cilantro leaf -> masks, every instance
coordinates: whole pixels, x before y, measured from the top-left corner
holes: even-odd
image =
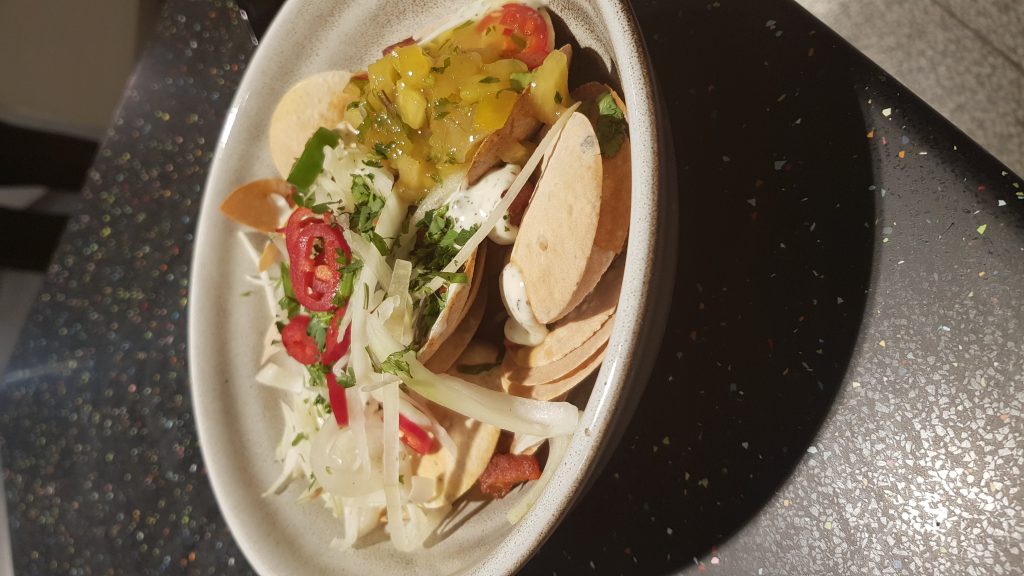
[[[408,347],[391,354],[383,361],[379,364],[380,371],[384,373],[389,373],[398,376],[405,375],[410,378],[412,377],[408,361],[404,359],[405,354],[411,351],[412,347]]]
[[[318,363],[306,366],[309,377],[309,386],[312,388],[318,388],[326,385],[326,375],[328,368],[322,364]]]
[[[387,257],[390,251],[390,249],[385,239],[374,230],[370,230],[365,235],[368,240],[373,244],[381,255],[382,256]]]
[[[497,83],[501,81],[496,77],[491,76],[487,76],[478,81],[480,82],[478,83],[488,84]]]
[[[345,372],[344,370],[340,375],[337,376],[336,380],[338,384],[347,389],[353,387],[356,383],[356,379],[353,368],[350,365]]]
[[[329,312],[315,312],[310,315],[310,321],[305,332],[315,341],[317,347],[320,352],[324,352],[326,345],[326,334],[334,315]]]
[[[446,56],[443,62],[443,65],[438,67],[430,67],[430,71],[434,73],[444,73],[451,63],[451,58]]]
[[[352,183],[351,190],[355,207],[351,217],[352,228],[363,234],[372,230],[385,204],[385,200],[376,190],[369,175],[357,174],[352,174]]]
[[[595,131],[598,139],[602,155],[608,157],[615,156],[624,142],[627,130],[627,126],[623,112],[619,107],[610,93],[606,92],[596,98],[597,114]]]
[[[521,93],[533,83],[533,74],[529,72],[514,72],[510,74],[510,86],[515,91]]]

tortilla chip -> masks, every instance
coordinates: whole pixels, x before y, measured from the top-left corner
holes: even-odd
[[[413,464],[413,473],[420,476],[439,479],[440,485],[433,499],[423,505],[427,508],[437,508],[450,503],[458,498],[472,487],[489,462],[499,438],[501,432],[499,428],[468,418],[439,405],[430,403],[429,409],[433,415],[445,429],[455,445],[458,453],[453,456],[443,449],[436,450],[432,453],[420,457]]]
[[[418,359],[425,363],[436,353],[441,344],[446,341],[457,328],[471,306],[483,281],[483,275],[476,273],[478,266],[481,271],[485,262],[487,242],[483,242],[478,247],[473,256],[468,259],[465,265],[465,272],[469,284],[449,284],[446,304],[440,313],[423,344],[417,354]]]
[[[465,316],[459,324],[457,328],[445,341],[441,343],[437,350],[424,365],[435,373],[447,372],[455,363],[473,338],[482,321],[487,302],[487,293],[479,293],[473,300]]]
[[[601,213],[598,223],[598,229],[594,242],[594,248],[587,263],[583,278],[570,300],[570,309],[575,308],[594,289],[610,264],[622,250],[628,237],[631,203],[631,160],[630,141],[627,135],[617,155],[610,157],[602,157],[602,190]],[[628,114],[625,105],[614,90],[603,84],[592,82],[579,87],[573,94],[574,98],[582,100],[592,100],[604,92],[609,92],[628,120]]]
[[[597,351],[604,347],[611,333],[615,317],[613,314],[599,330],[579,347],[557,360],[548,364],[533,367],[519,365],[515,359],[515,354],[507,354],[502,364],[502,388],[507,390],[514,386],[528,387],[551,383],[564,378],[573,373],[591,359]]]
[[[602,345],[599,350],[573,371],[559,379],[546,383],[533,386],[525,386],[510,382],[506,383],[508,393],[521,397],[547,401],[562,398],[576,386],[582,382],[598,368],[603,360],[607,345]]]
[[[485,138],[472,159],[466,178],[468,184],[472,185],[499,163],[508,163],[515,155],[521,155],[524,141],[531,139],[543,123],[535,117],[529,98],[519,97],[515,103],[504,126]],[[572,47],[568,44],[558,49],[566,54],[569,63],[572,58]]]
[[[277,262],[280,258],[280,251],[274,243],[273,241],[268,240],[268,241],[260,257],[258,264],[258,271],[263,272],[267,270]]]
[[[287,203],[280,200],[289,198],[292,192],[292,186],[282,179],[271,178],[257,180],[244,184],[233,190],[221,204],[220,209],[225,216],[239,223],[263,232],[273,232],[282,226],[287,216]]]
[[[622,282],[624,266],[621,260],[608,271],[590,296],[563,318],[550,327],[550,331],[542,342],[536,346],[518,348],[513,355],[516,363],[525,367],[538,367],[557,361],[581,346],[598,332],[608,319],[615,313]]]
[[[305,78],[291,87],[279,101],[270,120],[269,133],[270,152],[275,166],[282,177],[287,177],[295,161],[301,154],[308,139],[320,127],[333,128],[342,122],[346,108],[353,96],[344,92],[352,74],[346,71],[328,71]]]
[[[541,124],[532,114],[530,104],[526,98],[519,97],[516,101],[504,126],[486,137],[474,155],[466,176],[467,184],[471,185],[475,183],[495,166],[502,162],[502,157],[506,155],[523,141],[530,138]]]
[[[523,218],[511,257],[522,273],[529,302],[538,321],[547,324],[557,321],[571,311],[571,299],[583,278],[587,262],[593,249],[601,211],[602,181],[602,163],[597,139],[590,121],[583,114],[573,113],[553,149],[548,166],[539,179],[530,206]]]

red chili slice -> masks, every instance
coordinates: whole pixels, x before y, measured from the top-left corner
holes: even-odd
[[[282,342],[288,354],[303,365],[311,365],[319,361],[320,354],[314,339],[306,333],[311,318],[304,315],[296,315],[281,331]]]
[[[344,387],[338,384],[336,377],[332,372],[327,372],[326,379],[330,405],[338,426],[343,427],[348,425],[348,417],[347,400]]]
[[[321,360],[323,364],[329,367],[338,361],[348,350],[350,346],[350,330],[346,330],[341,340],[338,339],[338,326],[345,312],[345,308],[343,307],[338,309],[326,333],[326,343],[324,352],[321,356]]]
[[[516,485],[523,482],[540,478],[541,470],[536,457],[532,455],[520,455],[495,453],[492,457],[488,465],[479,478],[480,487],[482,492],[494,498],[502,498]]]
[[[399,414],[399,432],[401,440],[411,449],[420,454],[427,454],[433,451],[434,445],[434,441],[427,431],[401,414]]]
[[[296,298],[301,305],[312,311],[329,311],[335,308],[333,301],[340,279],[337,260],[338,249],[350,257],[350,250],[339,229],[325,223],[306,223],[292,237],[287,239],[289,256],[291,262],[290,275]]]
[[[506,4],[500,9],[487,14],[477,25],[477,31],[483,33],[491,26],[500,27],[500,31],[504,38],[503,57],[519,59],[532,69],[540,65],[552,48],[550,32],[547,21],[537,10],[518,4]]]
[[[308,225],[316,223],[327,223],[327,218],[323,215],[318,215],[307,208],[298,208],[290,216],[284,230],[287,250],[290,254],[301,230]]]

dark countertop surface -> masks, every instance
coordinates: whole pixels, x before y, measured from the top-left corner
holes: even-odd
[[[595,485],[522,573],[527,574],[1019,574],[1024,561],[1024,184],[951,125],[791,1],[639,1],[634,4],[664,95],[674,136],[680,195],[680,267],[668,329],[638,413]],[[7,373],[0,380],[0,454],[17,574],[224,574],[251,573],[217,509],[197,444],[188,380],[185,313],[194,228],[205,177],[228,104],[254,50],[248,26],[232,2],[169,0],[93,167],[85,193],[88,210],[70,223]]]

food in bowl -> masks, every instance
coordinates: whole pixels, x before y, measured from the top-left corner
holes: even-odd
[[[580,410],[565,397],[600,365],[614,321],[623,272],[621,259],[629,224],[631,166],[626,106],[612,88],[592,81],[569,91],[570,45],[558,48],[546,8],[508,3],[467,17],[456,25],[383,48],[382,57],[360,72],[328,71],[299,81],[282,97],[269,123],[270,152],[279,175],[241,185],[223,201],[221,212],[248,229],[241,234],[252,250],[256,282],[263,285],[274,308],[275,322],[268,328],[258,381],[282,392],[283,431],[277,453],[283,471],[265,495],[279,495],[297,486],[300,502],[322,502],[340,521],[335,547],[350,547],[373,530],[384,529],[400,551],[419,548],[458,500],[471,492],[498,499],[523,482],[534,482],[508,514],[512,522],[529,510],[576,429]]]

